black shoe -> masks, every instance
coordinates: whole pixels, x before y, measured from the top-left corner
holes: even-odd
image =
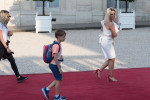
[[[17,78],[17,83],[23,82],[24,80],[28,79],[28,77],[24,77],[20,76],[20,78]]]

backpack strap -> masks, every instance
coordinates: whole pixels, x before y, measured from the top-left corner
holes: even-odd
[[[53,45],[56,44],[58,44],[59,45],[59,49],[58,54],[60,51],[60,47],[59,43],[57,41],[53,41]],[[64,60],[59,60],[58,58],[58,61],[62,61]],[[53,56],[53,58],[54,58],[54,57]]]
[[[56,44],[58,44],[59,45],[59,49],[58,54],[60,51],[60,47],[59,43],[57,41],[53,41],[53,45]]]

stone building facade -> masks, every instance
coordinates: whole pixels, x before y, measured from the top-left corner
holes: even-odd
[[[87,23],[99,23],[103,18],[105,10],[107,9],[109,0],[59,0],[59,7],[55,8],[45,8],[47,14],[50,12],[52,12],[52,17],[55,18],[56,18],[56,22],[53,24],[64,24]],[[0,0],[0,10],[4,9],[10,11],[11,16],[12,16],[9,26],[34,26],[35,24],[35,18],[36,12],[42,13],[42,8],[36,6],[36,2],[35,2],[31,0]],[[134,0],[136,1],[129,6],[131,6],[135,9],[136,15],[136,21],[150,21],[150,0]]]

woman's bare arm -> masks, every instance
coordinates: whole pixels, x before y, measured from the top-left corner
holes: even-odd
[[[3,38],[2,30],[0,30],[0,41],[1,41],[3,45],[6,49],[8,53],[12,53],[14,52],[10,50],[5,42]]]
[[[103,27],[101,25],[101,31],[103,31]]]
[[[0,30],[0,40],[5,48],[7,48],[7,46],[3,38],[2,30]]]
[[[109,28],[112,33],[112,37],[114,38],[118,36],[117,35],[114,24],[113,23],[109,23]]]

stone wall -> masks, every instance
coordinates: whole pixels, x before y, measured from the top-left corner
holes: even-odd
[[[48,14],[50,12],[52,12],[52,17],[55,18],[56,18],[56,22],[53,24],[65,24],[70,23],[68,24],[75,23],[98,23],[103,19],[103,15],[106,9],[107,5],[107,0],[60,0],[60,8],[54,9],[47,9],[44,11]],[[43,11],[40,9],[36,9],[35,6],[35,2],[31,0],[27,1],[28,0],[0,0],[0,10],[4,9],[10,11],[11,16],[12,16],[9,26],[34,26],[35,24],[35,16],[36,12],[42,13],[41,12]],[[150,0],[135,0],[134,4],[136,12],[136,21],[141,21],[150,20]]]
[[[136,17],[136,21],[145,21],[149,20],[150,22],[150,0],[136,0],[135,5]]]
[[[24,0],[26,1],[20,0],[1,0],[0,6],[0,10],[4,9],[9,11],[11,16],[12,16],[10,21],[8,25],[9,26],[24,26],[31,25],[35,25],[35,3],[31,1],[28,1]]]

